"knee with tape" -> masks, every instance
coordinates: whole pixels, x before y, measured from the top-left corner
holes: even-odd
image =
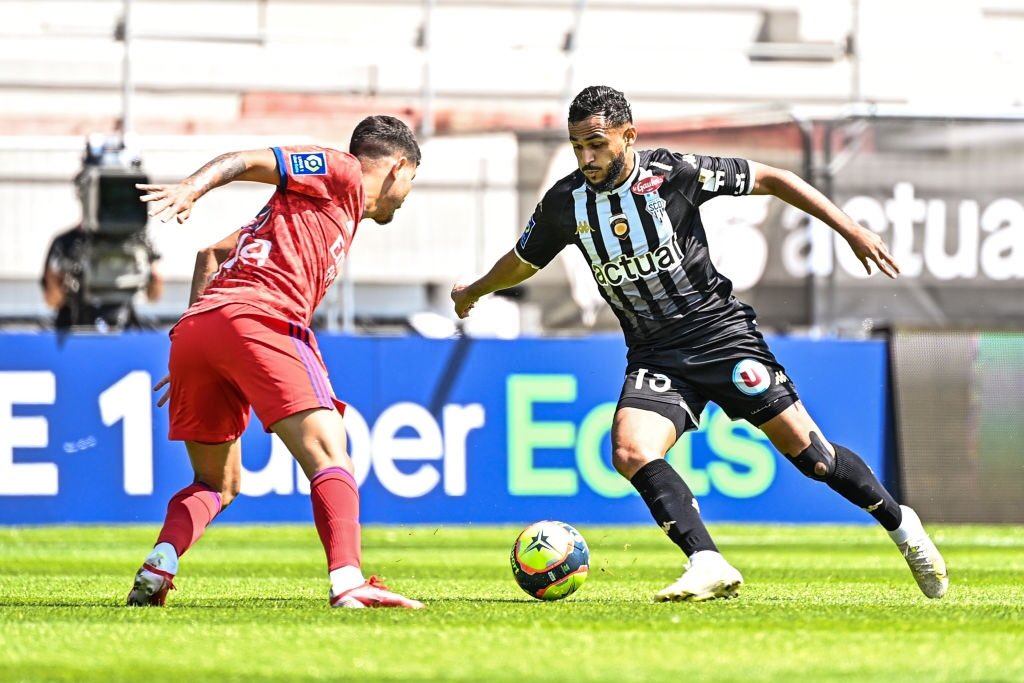
[[[836,461],[835,456],[831,454],[816,432],[811,431],[810,435],[811,445],[796,456],[791,458],[794,465],[807,477],[820,481],[827,481],[835,471]]]

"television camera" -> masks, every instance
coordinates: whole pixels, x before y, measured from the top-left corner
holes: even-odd
[[[82,166],[74,181],[82,209],[80,233],[74,248],[64,255],[67,263],[62,264],[66,294],[79,312],[95,312],[96,324],[102,327],[138,327],[133,301],[137,294],[146,289],[152,275],[150,251],[146,236],[147,208],[139,199],[142,192],[135,188],[136,183],[149,183],[149,178],[142,168],[141,159],[126,148],[121,140],[106,139],[98,143],[91,138],[86,145]],[[82,315],[73,324],[92,324],[91,320],[82,320]]]

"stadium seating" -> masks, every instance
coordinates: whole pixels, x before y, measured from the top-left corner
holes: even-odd
[[[644,2],[640,0],[430,0],[219,0],[184,4],[166,0],[132,0],[131,6],[131,124],[145,146],[146,164],[162,181],[187,172],[207,156],[242,143],[309,139],[341,147],[353,123],[370,111],[397,114],[419,126],[426,120],[441,134],[561,128],[566,101],[583,85],[600,82],[621,88],[631,98],[637,118],[651,125],[690,116],[797,106],[806,111],[830,112],[854,98],[895,104],[930,101],[956,90],[959,104],[1005,108],[1024,101],[1024,81],[1012,76],[1024,63],[1024,9],[1010,0],[974,0],[937,7],[921,0],[899,3],[865,0],[849,4],[802,0]],[[83,135],[111,130],[122,113],[123,45],[118,39],[124,2],[112,0],[38,1],[0,4],[0,240],[0,318],[44,312],[35,283],[48,239],[75,221],[78,207],[69,181],[76,169]],[[434,282],[481,265],[516,232],[536,190],[522,187],[516,147],[499,134],[492,154],[479,137],[441,143],[422,170],[421,189],[392,232],[363,237],[365,251],[388,249],[392,265],[352,259],[356,283],[379,286]],[[183,286],[190,270],[193,235],[230,230],[247,210],[220,208],[212,206],[185,240],[167,240],[165,266],[173,286]],[[961,48],[951,52],[942,31],[907,32],[927,14],[929,23],[956,31]],[[860,8],[855,62],[847,50],[856,4]],[[174,135],[200,136],[183,146]],[[466,233],[489,241],[467,244]]]

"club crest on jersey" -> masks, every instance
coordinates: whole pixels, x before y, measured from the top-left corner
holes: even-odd
[[[665,213],[666,203],[660,196],[656,198],[652,196],[647,198],[646,211],[657,220],[662,220]]]
[[[623,240],[627,238],[629,234],[629,223],[624,214],[615,214],[610,219],[610,224],[612,232],[618,239]]]
[[[771,376],[763,364],[750,358],[739,361],[734,367],[732,378],[734,384],[744,395],[754,396],[765,392],[771,385]]]
[[[644,195],[656,192],[664,182],[664,176],[653,175],[648,177],[639,179],[632,185],[631,190],[634,194]]]
[[[289,162],[292,175],[326,175],[327,171],[326,155],[322,152],[311,152],[309,153],[293,153],[289,154]]]

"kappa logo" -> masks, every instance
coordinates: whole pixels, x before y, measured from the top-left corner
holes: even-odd
[[[789,379],[784,372],[780,370],[781,371],[776,371],[775,376],[775,380],[776,384],[783,384],[789,382]]]
[[[312,152],[310,153],[295,153],[289,154],[289,164],[293,175],[327,175],[327,166],[326,157],[323,152]]]
[[[677,524],[675,520],[668,520],[670,521],[662,522],[660,525],[664,533],[668,535],[672,527]]]
[[[698,165],[696,156],[692,153],[689,153],[682,155],[681,160],[691,166],[692,168],[697,169]]]
[[[771,385],[771,376],[763,364],[753,359],[745,359],[738,362],[734,367],[732,378],[734,384],[744,395],[754,396],[765,392]]]
[[[591,227],[587,221],[579,221],[577,224],[576,234],[581,235],[586,234],[591,232]]]
[[[627,219],[624,214],[615,214],[610,219],[610,224],[612,232],[618,239],[623,240],[628,237],[630,227]]]
[[[664,176],[653,175],[648,177],[637,180],[631,188],[632,192],[639,195],[644,195],[656,192],[664,182]]]

